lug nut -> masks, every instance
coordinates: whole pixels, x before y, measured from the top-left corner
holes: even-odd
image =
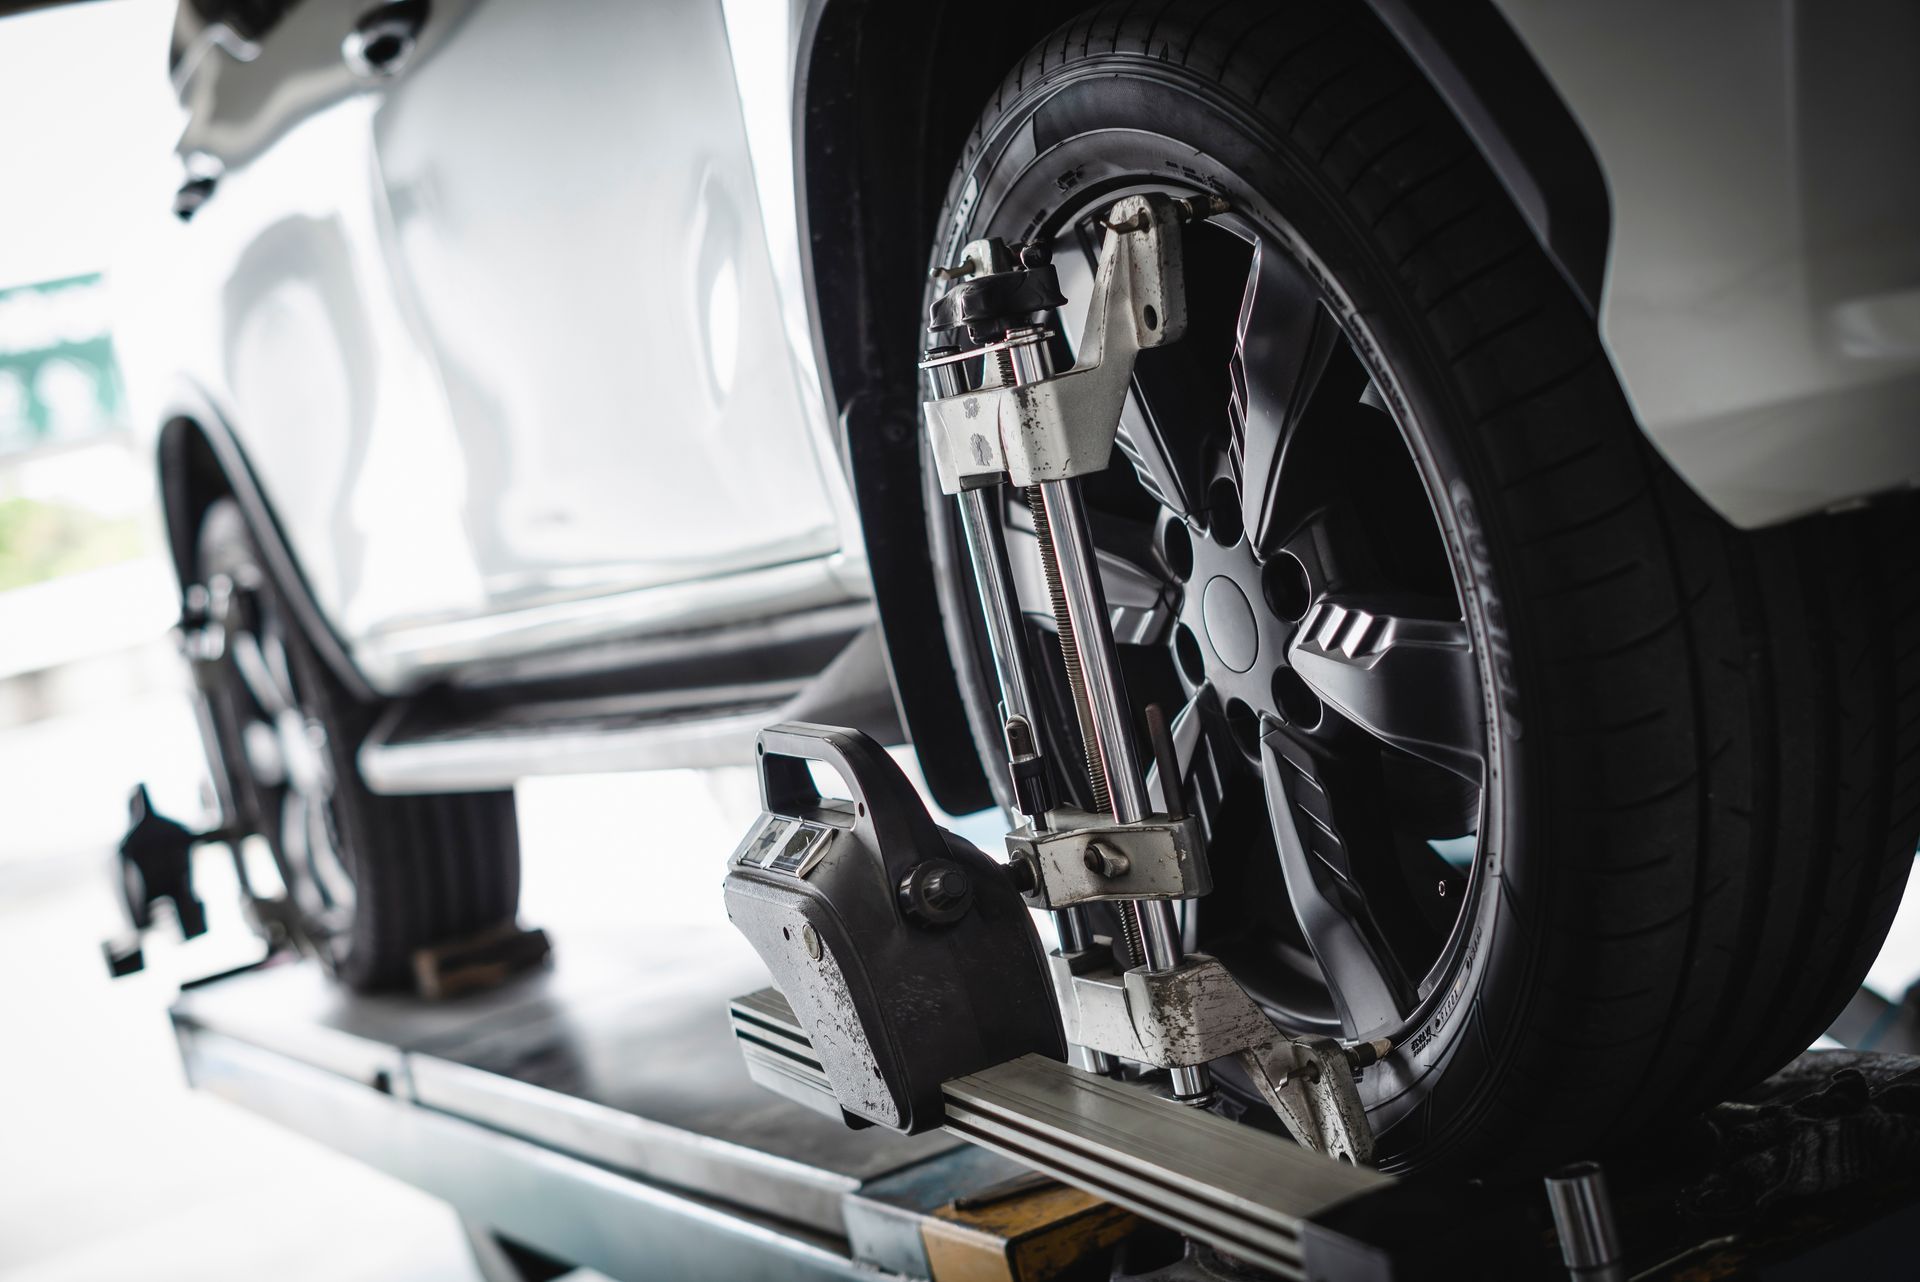
[[[1096,842],[1090,844],[1084,857],[1084,863],[1087,869],[1099,876],[1111,879],[1126,875],[1130,868],[1130,861],[1127,856],[1102,843]]]

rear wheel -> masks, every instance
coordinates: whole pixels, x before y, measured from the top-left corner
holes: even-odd
[[[1104,9],[1055,35],[1014,70],[983,117],[954,177],[934,260],[984,235],[1050,244],[1066,296],[1057,366],[1070,362],[1105,208],[1132,190],[1223,194],[1234,212],[1186,231],[1189,331],[1179,343],[1141,355],[1114,468],[1087,484],[1113,623],[1134,700],[1171,706],[1188,796],[1205,817],[1217,889],[1187,913],[1189,945],[1218,955],[1287,1028],[1393,1039],[1396,1050],[1363,1086],[1385,1167],[1539,1161],[1598,1148],[1637,1125],[1723,1097],[1781,1064],[1821,1032],[1860,980],[1896,907],[1920,822],[1919,614],[1913,505],[1742,536],[1709,512],[1646,446],[1585,316],[1446,110],[1358,4],[1246,4]],[[983,763],[1002,772],[992,670],[951,502],[928,492],[941,596]],[[1029,511],[1005,490],[1001,510],[1035,650],[1059,666]],[[1045,731],[1054,763],[1083,760],[1067,690],[1055,688]],[[1055,785],[1088,804],[1080,773],[1063,769]]]
[[[216,763],[225,779],[230,823],[265,840],[287,896],[265,927],[315,954],[346,984],[365,990],[405,984],[415,951],[514,920],[519,888],[519,853],[512,792],[393,797],[373,794],[359,777],[355,756],[377,710],[354,701],[305,641],[268,574],[238,504],[223,498],[209,506],[200,524],[193,593],[218,641],[201,684]]]

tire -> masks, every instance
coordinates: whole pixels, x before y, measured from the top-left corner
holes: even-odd
[[[514,921],[521,874],[514,797],[510,791],[387,797],[370,792],[357,771],[357,751],[380,709],[354,700],[302,636],[267,572],[239,506],[229,497],[208,506],[197,537],[194,581],[223,639],[216,658],[200,672],[210,752],[223,779],[229,826],[264,837],[287,894],[280,910],[262,918],[292,938],[272,939],[314,951],[339,981],[362,992],[409,984],[415,951]],[[287,736],[294,733],[319,750],[304,764]],[[266,662],[246,664],[240,656],[249,649]],[[294,710],[277,718],[267,705],[277,703]]]
[[[1521,1169],[1606,1151],[1637,1131],[1728,1097],[1778,1068],[1825,1030],[1861,981],[1897,908],[1920,831],[1920,522],[1910,499],[1745,535],[1718,518],[1666,467],[1640,432],[1587,317],[1446,108],[1360,3],[1107,5],[1062,28],[1027,55],[989,102],[957,165],[932,251],[938,266],[980,235],[1061,243],[1123,190],[1214,191],[1315,289],[1390,426],[1410,468],[1448,574],[1471,650],[1484,728],[1471,863],[1455,881],[1444,942],[1387,1059],[1362,1080],[1382,1168]],[[1242,974],[1240,956],[1301,954],[1298,928],[1246,905],[1298,893],[1250,845],[1214,836],[1215,886],[1188,935]],[[1007,802],[995,686],[952,504],[926,482],[941,607],[983,763]],[[1115,464],[1086,487],[1096,522],[1135,519],[1160,496],[1150,467]],[[1224,431],[1236,503],[1252,491],[1233,463],[1224,403],[1175,398],[1175,412],[1154,415],[1170,457],[1182,441]],[[1283,1024],[1358,1035],[1341,1011],[1288,1002],[1277,982],[1252,988]],[[1128,645],[1122,656],[1132,694],[1169,689],[1166,656]],[[1307,739],[1278,708],[1254,710],[1259,747]],[[1069,705],[1056,705],[1046,735],[1054,762],[1080,751]],[[1190,507],[1180,539],[1214,538],[1224,506]],[[1168,573],[1168,516],[1138,563]],[[1163,352],[1211,342],[1195,300],[1187,337]],[[1369,750],[1391,784],[1399,757],[1375,743]],[[1418,810],[1401,791],[1377,809]],[[1189,228],[1189,289],[1201,278]],[[1192,589],[1171,583],[1183,611]]]

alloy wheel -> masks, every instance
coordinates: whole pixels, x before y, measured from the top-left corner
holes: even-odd
[[[1214,953],[1289,1027],[1396,1038],[1438,998],[1478,884],[1476,856],[1487,784],[1483,679],[1433,481],[1423,474],[1409,425],[1392,409],[1394,380],[1344,328],[1320,279],[1280,231],[1235,215],[1186,230],[1189,330],[1183,341],[1141,356],[1118,440],[1127,461],[1088,483],[1104,584],[1134,703],[1177,707],[1172,726],[1187,798],[1207,827],[1216,892],[1187,907],[1188,946]],[[1120,191],[1064,225],[1052,248],[1068,305],[1057,317],[1056,366],[1069,364],[1100,243],[1096,216]],[[1020,496],[1004,491],[1005,530],[1032,639],[1049,656],[1054,642],[1031,517]],[[1080,760],[1065,690],[1054,688],[1048,736],[1055,761]],[[1064,769],[1061,782],[1071,795],[1082,786]]]

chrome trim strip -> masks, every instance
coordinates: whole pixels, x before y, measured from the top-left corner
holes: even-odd
[[[776,699],[749,704],[740,710],[715,717],[701,717],[690,707],[684,717],[612,729],[589,722],[561,731],[533,724],[518,732],[507,731],[465,737],[392,743],[382,741],[392,724],[377,726],[357,756],[361,773],[370,789],[383,795],[510,788],[517,779],[541,775],[620,772],[736,765],[751,761],[759,729],[779,719],[785,700]]]
[[[353,647],[354,662],[372,685],[386,694],[401,694],[461,666],[489,659],[529,654],[615,639],[718,626],[859,600],[866,594],[850,585],[846,555],[836,554],[746,572],[616,594],[547,603],[496,615],[397,628],[358,640]]]

